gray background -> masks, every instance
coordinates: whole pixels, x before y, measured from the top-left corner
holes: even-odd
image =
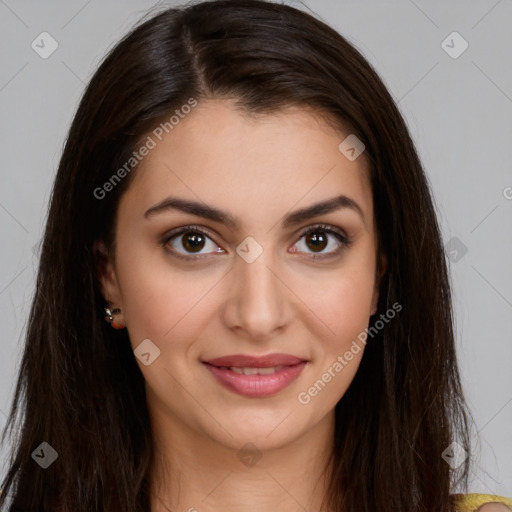
[[[293,5],[314,11],[357,46],[380,74],[405,116],[433,188],[446,245],[449,250],[457,324],[456,334],[464,386],[475,421],[472,491],[512,496],[512,264],[512,187],[512,111],[512,0],[461,1],[349,1],[305,0],[304,5],[289,1]],[[37,252],[52,183],[66,134],[83,89],[105,52],[156,2],[152,1],[28,1],[0,0],[0,139],[2,143],[0,182],[0,224],[2,249],[0,259],[0,310],[2,326],[0,369],[0,429],[5,424],[21,354],[22,339],[34,286]],[[48,59],[42,59],[30,45],[43,31],[48,31],[60,46]],[[458,31],[470,46],[457,58],[450,57],[441,45],[451,32]],[[461,48],[460,42],[447,40],[453,51]],[[0,453],[0,471],[5,458],[5,451]]]

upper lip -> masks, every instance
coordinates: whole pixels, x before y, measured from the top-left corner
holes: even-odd
[[[236,367],[259,368],[267,368],[281,366],[290,366],[298,364],[306,360],[302,358],[282,353],[275,353],[262,356],[254,356],[242,354],[230,355],[204,361],[202,361],[217,367]]]

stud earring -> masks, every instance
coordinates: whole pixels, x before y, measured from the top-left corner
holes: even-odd
[[[104,308],[105,316],[105,321],[115,329],[119,330],[124,328],[125,327],[115,321],[113,317],[116,314],[120,313],[122,311],[118,308],[112,309],[108,308]]]

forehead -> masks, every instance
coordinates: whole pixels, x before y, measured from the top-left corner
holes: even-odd
[[[308,109],[295,107],[269,114],[251,114],[236,108],[233,102],[226,100],[209,100],[199,104],[158,140],[152,131],[145,135],[153,138],[156,144],[141,162],[123,201],[136,210],[151,206],[171,195],[228,207],[223,208],[255,219],[285,210],[298,208],[343,194],[347,195],[359,204],[369,218],[372,214],[372,196],[368,173],[368,166],[364,153],[354,161],[350,161],[339,151],[339,145],[348,136],[323,117]]]

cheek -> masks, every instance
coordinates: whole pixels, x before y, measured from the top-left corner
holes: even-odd
[[[316,290],[315,293],[308,292],[309,299],[308,304],[320,319],[329,326],[331,334],[338,340],[344,340],[348,334],[353,334],[367,327],[370,315],[371,305],[375,283],[374,278],[375,272],[372,259],[368,258],[367,262],[359,260],[358,264],[344,266],[324,279],[318,279],[307,283],[308,290]]]
[[[312,369],[312,374],[308,381],[311,387],[304,388],[298,398],[300,404],[314,402],[315,414],[322,415],[331,410],[345,393],[353,380],[363,356],[365,347],[365,337],[361,336],[369,324],[371,302],[374,283],[372,268],[363,266],[348,268],[324,283],[323,290],[314,296],[311,305],[321,322],[317,320],[315,328],[318,342],[314,345],[315,364]],[[329,325],[328,331],[319,324]]]
[[[134,346],[140,341],[147,338],[152,339],[161,349],[172,335],[173,344],[177,345],[176,336],[180,333],[193,334],[201,329],[201,319],[208,321],[208,295],[222,276],[222,272],[190,272],[178,270],[162,260],[151,260],[151,264],[144,261],[144,258],[119,261],[118,273],[127,328]]]
[[[363,354],[364,344],[360,340],[361,333],[368,327],[370,313],[371,289],[371,283],[365,283],[353,278],[339,281],[337,288],[332,290],[331,289],[329,315],[325,320],[330,327],[333,334],[325,340],[324,348],[326,358],[324,362],[328,367],[335,362],[338,356],[346,355],[347,361],[354,361],[343,371],[344,377],[339,383],[346,378],[352,378]]]
[[[344,394],[355,376],[365,350],[366,329],[369,325],[370,313],[374,284],[374,273],[371,258],[368,258],[367,264],[362,264],[360,259],[358,264],[348,265],[335,276],[324,283],[323,291],[315,296],[316,305],[313,306],[323,322],[329,326],[329,331],[322,329],[324,335],[318,338],[322,341],[316,345],[315,353],[317,362],[312,382],[318,379],[333,384],[327,384],[328,390],[323,396],[322,404],[316,404],[326,408],[332,407]]]

